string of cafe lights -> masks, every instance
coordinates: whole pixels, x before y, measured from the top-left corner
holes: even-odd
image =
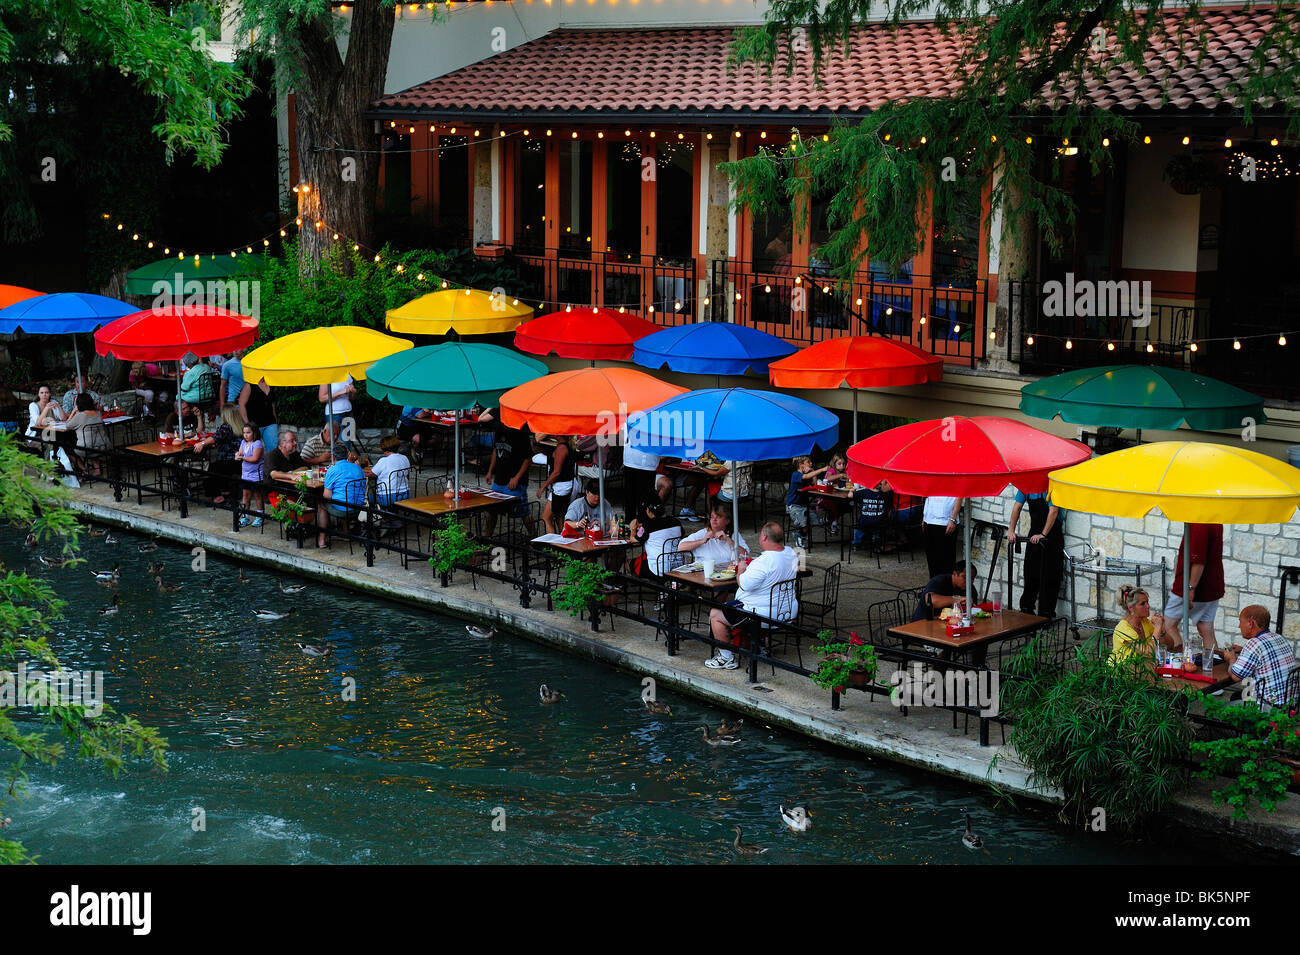
[[[1222,342],[1232,342],[1233,350],[1242,351],[1245,343],[1260,340],[1273,339],[1278,347],[1286,347],[1291,338],[1300,336],[1300,328],[1291,330],[1223,336],[1211,336],[1173,341],[1149,339],[1144,344],[1145,353],[1153,353],[1158,349],[1177,349],[1197,353],[1202,346]],[[1123,344],[1122,339],[1114,338],[1036,333],[1024,335],[1024,346],[1033,347],[1041,340],[1064,342],[1065,350],[1072,350],[1077,343],[1105,344],[1107,351],[1114,351]],[[990,340],[995,335],[990,331]]]

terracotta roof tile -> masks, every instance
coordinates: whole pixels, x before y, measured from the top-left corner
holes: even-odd
[[[897,97],[948,95],[956,89],[960,78],[955,68],[962,38],[944,35],[932,22],[911,22],[894,29],[872,25],[856,31],[850,57],[833,50],[823,60],[820,85],[814,82],[810,53],[799,53],[793,76],[784,74],[784,58],[771,75],[751,64],[726,72],[726,58],[737,31],[731,28],[558,30],[508,51],[374,102],[374,115],[401,113],[458,116],[467,114],[553,116],[597,121],[615,114],[708,118],[715,113],[770,115],[864,114]],[[1084,87],[1097,107],[1127,110],[1213,110],[1224,105],[1220,91],[1246,72],[1248,57],[1267,28],[1274,11],[1268,8],[1206,10],[1207,55],[1196,63],[1179,63],[1176,35],[1183,14],[1170,12],[1154,35],[1144,73],[1111,67],[1098,76],[1084,73]],[[1060,89],[1072,90],[1076,84],[1066,80]]]

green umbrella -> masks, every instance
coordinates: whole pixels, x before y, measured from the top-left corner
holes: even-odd
[[[1024,385],[1019,409],[1027,415],[1048,420],[1058,415],[1066,422],[1102,427],[1175,430],[1185,423],[1195,430],[1240,429],[1246,417],[1258,424],[1266,420],[1261,398],[1227,383],[1178,369],[1140,365],[1115,365],[1073,370]]]
[[[440,344],[411,349],[388,356],[372,364],[367,371],[367,391],[375,397],[394,404],[443,409],[466,409],[477,403],[489,405],[498,401],[502,394],[528,381],[547,375],[550,370],[545,363],[499,346],[479,343],[445,342]],[[455,492],[459,495],[459,416],[455,423]]]
[[[127,274],[124,292],[130,295],[149,296],[157,294],[156,283],[165,282],[169,294],[189,295],[183,286],[189,282],[227,281],[243,275],[260,272],[264,265],[263,256],[244,253],[234,256],[224,253],[162,259],[137,268]]]

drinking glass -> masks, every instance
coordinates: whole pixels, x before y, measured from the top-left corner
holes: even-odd
[[[1000,589],[992,591],[992,610],[993,614],[999,616],[1002,612],[1002,593]]]
[[[711,559],[706,559],[701,561],[703,568],[703,572],[706,579],[710,578],[716,568],[715,560]]]

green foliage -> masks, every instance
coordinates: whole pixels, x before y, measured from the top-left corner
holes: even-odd
[[[955,221],[962,209],[976,208],[984,185],[991,182],[991,207],[1003,209],[1010,233],[1036,222],[1047,245],[1058,253],[1077,213],[1072,198],[1060,184],[1060,155],[1051,147],[1067,139],[1095,174],[1112,167],[1112,148],[1139,141],[1138,125],[1092,105],[1083,73],[1104,77],[1112,69],[1147,73],[1145,58],[1153,45],[1184,51],[1169,67],[1174,71],[1204,56],[1200,1],[1190,0],[1186,17],[1169,20],[1156,15],[1162,5],[1124,0],[1077,0],[1048,4],[1025,1],[989,4],[969,0],[771,0],[764,26],[742,31],[731,53],[731,64],[754,62],[794,72],[795,29],[803,30],[817,70],[829,55],[852,55],[854,29],[869,18],[896,25],[910,19],[932,19],[961,47],[950,92],[885,103],[857,125],[836,127],[828,141],[802,140],[723,167],[738,185],[735,206],[767,211],[807,195],[831,196],[827,214],[832,235],[821,251],[837,275],[847,280],[863,265],[859,245],[871,240],[870,258],[896,269],[918,252],[923,238],[923,197],[932,190],[935,222]],[[1293,4],[1281,4],[1272,15],[1241,86],[1224,92],[1243,101],[1244,124],[1249,124],[1253,105],[1274,99],[1291,105],[1300,101],[1300,31],[1295,30]],[[1096,28],[1106,27],[1109,39],[1101,50],[1093,42]],[[1300,132],[1300,113],[1288,110],[1291,133]],[[947,157],[960,171],[953,179],[942,175]]]
[[[1294,768],[1278,759],[1280,755],[1300,751],[1300,718],[1295,710],[1262,709],[1258,703],[1231,705],[1219,699],[1209,698],[1206,703],[1206,716],[1229,724],[1237,733],[1230,738],[1191,743],[1191,751],[1207,757],[1195,775],[1200,778],[1228,777],[1227,784],[1211,792],[1215,802],[1233,807],[1234,818],[1247,819],[1252,797],[1265,812],[1272,812],[1278,802],[1285,798]]]
[[[610,572],[596,561],[584,561],[563,555],[564,569],[564,582],[553,587],[552,598],[555,607],[576,617],[607,596],[603,586],[611,576]]]
[[[827,689],[842,690],[849,685],[854,674],[864,674],[868,682],[874,681],[878,668],[877,654],[874,647],[865,643],[854,632],[847,641],[834,641],[832,630],[824,629],[817,634],[817,643],[809,648],[823,655],[818,668],[810,677],[817,685]]]
[[[15,760],[6,770],[5,788],[0,795],[22,798],[27,778],[25,767],[30,763],[53,765],[69,751],[77,758],[98,761],[114,778],[125,768],[127,759],[149,759],[157,770],[166,770],[166,742],[156,731],[127,716],[118,717],[107,703],[99,716],[89,717],[84,706],[51,704],[31,707],[32,715],[55,729],[25,729],[26,716],[15,719],[16,711],[0,707],[0,744],[15,751]],[[65,507],[67,490],[46,480],[52,473],[52,467],[21,451],[12,435],[0,433],[0,512],[9,522],[36,535],[38,543],[58,542],[66,555],[75,552],[79,527],[73,513]],[[5,570],[0,577],[0,671],[15,671],[20,663],[38,664],[48,672],[62,669],[46,638],[64,605],[48,582]],[[17,841],[0,839],[0,864],[35,861]]]
[[[1169,182],[1181,191],[1199,192],[1217,185],[1222,177],[1216,165],[1203,156],[1197,156],[1190,153],[1181,153],[1172,157],[1166,165],[1162,175],[1163,180]]]
[[[467,534],[464,526],[454,513],[443,514],[442,526],[433,531],[433,556],[429,558],[429,563],[439,576],[450,574],[458,565],[462,565],[472,556],[486,548],[472,540]]]
[[[1185,717],[1187,698],[1154,684],[1144,661],[1129,661],[1129,665],[1111,665],[1098,638],[1075,650],[1075,659],[1063,668],[1048,653],[1044,634],[1038,635],[1002,671],[1000,707],[1014,723],[1009,740],[1020,758],[1032,771],[1031,781],[1037,786],[1058,788],[1065,796],[1065,813],[1079,822],[1089,818],[1095,806],[1105,809],[1108,829],[1136,830],[1148,814],[1158,812],[1184,784],[1190,727]]]
[[[269,503],[267,512],[270,517],[287,529],[296,524],[299,518],[305,514],[310,506],[305,500],[310,478],[307,473],[302,473],[295,482],[296,496],[291,499],[289,495],[281,494],[273,495],[275,499]]]

